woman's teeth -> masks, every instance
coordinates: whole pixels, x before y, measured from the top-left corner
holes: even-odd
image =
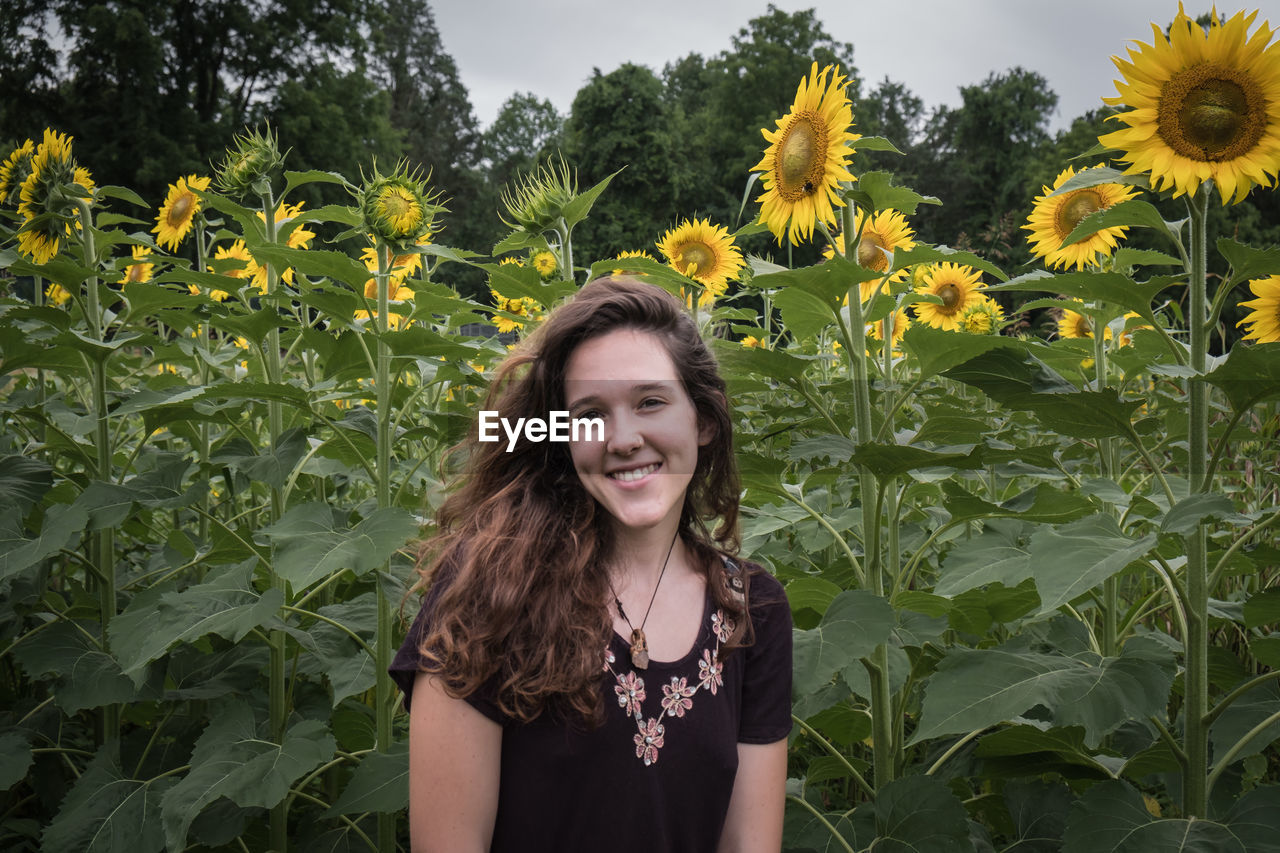
[[[640,479],[658,469],[658,463],[654,463],[644,467],[616,473],[609,475],[614,479],[624,482],[631,482]]]

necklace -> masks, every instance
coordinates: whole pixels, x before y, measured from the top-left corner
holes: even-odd
[[[678,528],[673,538],[652,594],[651,599],[643,617],[639,628],[634,627],[627,616],[610,580],[610,587],[619,614],[631,629],[630,653],[634,667],[643,670],[647,668],[649,661],[646,638],[643,630],[665,572],[679,532]]]

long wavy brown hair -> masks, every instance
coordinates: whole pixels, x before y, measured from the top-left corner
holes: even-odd
[[[519,441],[510,453],[505,442],[480,442],[476,423],[465,440],[449,452],[463,455],[462,471],[437,514],[437,534],[421,546],[414,589],[435,597],[434,616],[419,646],[426,670],[439,675],[451,696],[466,697],[483,687],[506,716],[528,722],[548,708],[595,725],[601,717],[602,654],[612,635],[608,570],[614,544],[610,516],[581,485],[565,443]],[[752,642],[744,592],[734,595],[721,555],[737,555],[739,482],[733,455],[731,418],[723,379],[696,326],[677,299],[658,287],[622,277],[604,277],[585,285],[572,300],[557,308],[498,368],[483,407],[507,418],[547,417],[550,411],[565,410],[564,377],[570,354],[586,340],[623,328],[652,333],[665,347],[702,423],[714,426],[712,441],[701,448],[682,509],[678,532],[717,604],[732,616],[736,629],[725,650]]]

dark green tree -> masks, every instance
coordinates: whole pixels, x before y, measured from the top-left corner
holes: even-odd
[[[509,184],[519,173],[528,173],[542,160],[551,155],[563,146],[564,119],[549,100],[538,97],[531,92],[517,92],[505,101],[494,122],[483,134],[484,155],[488,163],[488,172],[492,183],[499,186]]]

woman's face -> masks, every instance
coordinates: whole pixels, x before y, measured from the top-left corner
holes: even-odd
[[[566,366],[565,397],[571,418],[600,418],[604,424],[604,441],[581,440],[569,443],[572,460],[583,487],[610,513],[621,534],[638,534],[658,528],[669,535],[679,520],[685,494],[697,465],[699,448],[711,441],[712,428],[700,425],[697,413],[662,342],[652,333],[631,329],[619,329],[585,341],[573,351]]]

